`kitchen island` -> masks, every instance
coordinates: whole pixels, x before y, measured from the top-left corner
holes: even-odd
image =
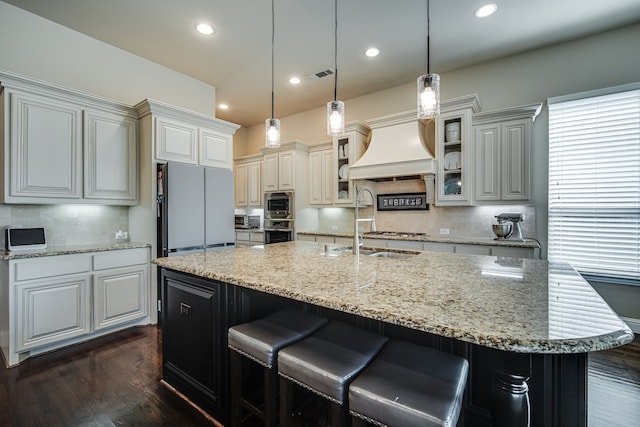
[[[153,261],[164,269],[184,273],[202,286],[213,282],[225,316],[218,345],[226,345],[226,327],[266,313],[259,306],[277,308],[274,302],[258,304],[259,297],[276,298],[284,304],[291,302],[332,317],[349,316],[357,325],[394,337],[416,341],[466,357],[470,362],[470,380],[465,394],[464,413],[465,425],[515,425],[526,420],[531,398],[531,425],[586,426],[586,366],[588,352],[602,350],[626,344],[633,340],[633,333],[584,279],[567,264],[554,264],[538,260],[426,252],[414,252],[402,258],[361,256],[357,259],[341,245],[304,242],[290,242],[223,252],[157,259]],[[221,376],[226,372],[226,358],[221,354]],[[223,381],[220,394],[226,393]]]

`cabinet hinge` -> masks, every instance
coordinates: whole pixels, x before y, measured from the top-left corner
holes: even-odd
[[[158,312],[162,312],[162,302],[161,300],[157,300],[157,310]]]

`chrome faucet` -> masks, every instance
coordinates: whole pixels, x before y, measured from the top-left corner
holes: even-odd
[[[354,225],[354,233],[353,250],[353,254],[359,257],[360,246],[364,245],[360,241],[361,236],[359,234],[359,222],[371,222],[371,230],[372,232],[376,231],[375,220],[375,213],[376,203],[375,196],[373,192],[369,187],[364,186],[359,189],[356,189],[355,200]],[[372,214],[371,218],[359,219],[358,215],[359,203],[359,199],[362,192],[367,191],[371,195],[373,203],[372,208]]]

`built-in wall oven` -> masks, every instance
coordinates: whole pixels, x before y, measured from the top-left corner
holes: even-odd
[[[265,194],[264,225],[264,243],[267,244],[285,242],[294,240],[294,197],[293,192],[270,192]]]

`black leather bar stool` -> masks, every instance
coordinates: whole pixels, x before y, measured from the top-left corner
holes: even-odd
[[[280,376],[280,426],[290,426],[292,422],[292,412],[293,382],[331,401],[331,425],[335,427],[346,425],[348,421],[348,388],[350,383],[366,366],[380,350],[388,339],[384,337],[334,320],[318,331],[306,338],[281,350],[278,357],[278,369]]]
[[[277,366],[278,352],[284,347],[308,336],[327,323],[327,319],[314,314],[286,308],[260,319],[231,327],[228,331],[228,346],[230,350],[231,386],[231,423],[235,426],[241,424],[242,408],[246,409],[263,420],[265,426],[275,426],[277,422],[277,397],[278,373]],[[242,355],[263,366],[264,386],[264,409],[262,410],[254,403],[250,401],[244,396],[242,388]]]
[[[455,427],[460,414],[463,395],[467,380],[468,362],[463,358],[411,343],[400,341],[390,341],[365,371],[352,382],[349,388],[349,405],[353,426],[362,426],[364,420],[376,425],[407,427],[414,426],[426,427],[439,426]]]

